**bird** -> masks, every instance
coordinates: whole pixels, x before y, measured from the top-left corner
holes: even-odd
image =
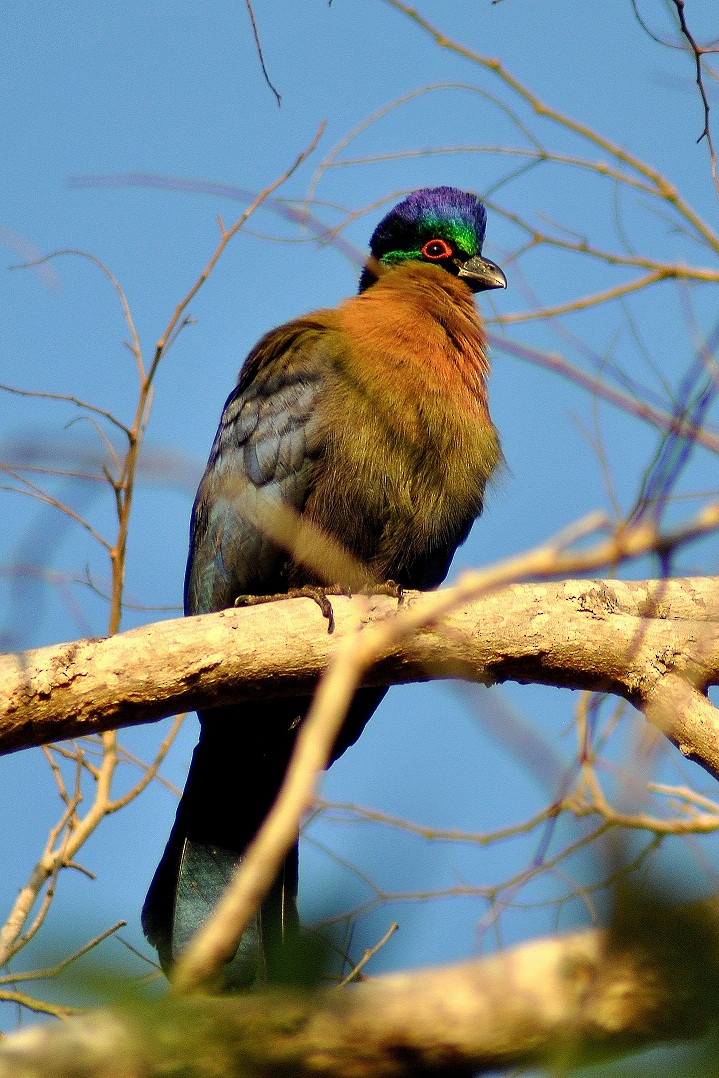
[[[391,583],[398,589],[432,589],[443,581],[455,552],[482,511],[486,485],[504,458],[487,403],[488,348],[474,293],[508,286],[502,269],[482,254],[487,210],[476,194],[444,186],[414,191],[395,206],[374,229],[357,294],[330,308],[297,318],[264,335],[247,357],[225,405],[193,508],[185,585],[185,613],[192,615],[227,609],[246,596],[261,597],[331,586],[349,590]],[[150,886],[142,914],[143,929],[167,976],[195,933],[207,919],[271,807],[282,784],[298,728],[311,703],[310,697],[280,698],[200,710],[200,735],[167,845]],[[272,889],[221,974],[221,991],[245,991],[275,979],[279,953],[297,935],[298,848],[294,845]],[[364,687],[357,692],[332,752],[336,760],[358,737],[387,690]]]

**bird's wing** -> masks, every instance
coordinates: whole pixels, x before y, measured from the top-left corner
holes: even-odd
[[[283,574],[289,555],[278,540],[288,520],[277,516],[278,507],[300,514],[310,491],[317,462],[323,453],[318,401],[327,377],[326,355],[332,331],[319,320],[303,319],[275,330],[262,339],[245,362],[236,388],[227,400],[193,510],[185,598],[186,613],[195,614],[226,608],[241,594],[271,594],[285,589]]]

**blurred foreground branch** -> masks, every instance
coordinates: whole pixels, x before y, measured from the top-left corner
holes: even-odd
[[[276,992],[237,997],[173,999],[153,1007],[147,1004],[96,1011],[51,1027],[33,1028],[8,1038],[0,1049],[0,1078],[98,1078],[106,1075],[143,1078],[169,1074],[231,1076],[276,1075],[399,1078],[412,1075],[465,1076],[532,1062],[580,1063],[597,1053],[618,1054],[656,1042],[698,1036],[709,1028],[715,1007],[712,985],[697,975],[700,963],[707,974],[719,934],[719,906],[707,904],[700,917],[657,908],[630,905],[630,925],[619,920],[610,932],[592,930],[535,941],[487,958],[444,967],[380,977],[352,988],[304,995]]]

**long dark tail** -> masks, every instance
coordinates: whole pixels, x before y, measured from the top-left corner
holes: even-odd
[[[243,853],[264,820],[279,791],[294,745],[297,728],[309,706],[310,700],[276,698],[265,703],[215,709],[200,714],[201,736],[194,752],[185,788],[168,842],[149,889],[142,913],[142,927],[150,943],[157,949],[163,970],[167,973],[217,903]],[[233,958],[225,967],[222,987],[229,990],[246,989],[274,979],[273,958],[298,930],[296,903],[298,876],[298,845],[293,846],[274,886],[245,932]],[[386,690],[362,690],[355,699],[335,748],[333,760],[356,739]]]

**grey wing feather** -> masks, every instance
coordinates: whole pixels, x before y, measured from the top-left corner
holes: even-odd
[[[263,339],[247,360],[237,386],[226,403],[193,511],[185,597],[186,613],[200,613],[229,607],[240,594],[270,594],[285,589],[284,570],[288,560],[287,551],[269,537],[273,507],[280,503],[300,514],[311,487],[313,473],[322,451],[318,401],[325,379],[325,365],[317,360],[322,354],[323,334],[320,328],[297,329],[294,338],[287,339],[288,326]]]

